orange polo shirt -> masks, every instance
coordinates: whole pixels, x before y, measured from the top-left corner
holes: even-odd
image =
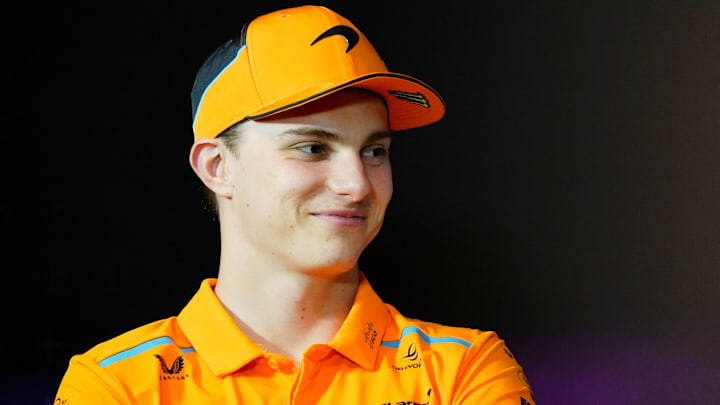
[[[411,404],[534,404],[530,387],[521,368],[510,351],[495,333],[441,325],[403,317],[393,306],[383,303],[373,290],[363,274],[352,308],[337,334],[328,344],[314,344],[305,350],[300,366],[285,357],[264,351],[238,328],[214,293],[215,279],[204,280],[199,290],[179,315],[140,327],[96,346],[84,354],[74,356],[60,385],[55,405],[144,404],[360,404],[364,405]]]

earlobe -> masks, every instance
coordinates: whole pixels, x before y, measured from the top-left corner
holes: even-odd
[[[219,141],[215,139],[199,139],[194,144],[191,149],[189,158],[191,167],[206,187],[214,192],[218,198],[224,198],[231,199],[233,195],[233,186],[228,175],[224,150]]]

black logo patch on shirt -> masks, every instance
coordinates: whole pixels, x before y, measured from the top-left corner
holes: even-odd
[[[165,361],[161,356],[156,354],[157,355],[153,355],[158,359],[160,363],[161,369],[164,375],[160,375],[160,380],[184,380],[189,377],[189,374],[180,375],[184,368],[184,360],[182,355],[178,356],[174,361],[170,367],[168,367]]]

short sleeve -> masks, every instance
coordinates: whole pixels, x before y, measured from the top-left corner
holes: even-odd
[[[117,380],[87,355],[77,355],[72,358],[58,390],[54,404],[81,405],[94,405],[98,404],[119,405],[132,404]]]
[[[493,332],[482,332],[473,342],[465,358],[457,379],[452,404],[513,405],[536,405],[531,388],[522,368],[504,342]]]

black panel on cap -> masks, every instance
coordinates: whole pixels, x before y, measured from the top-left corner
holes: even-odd
[[[230,39],[218,47],[213,52],[203,63],[199,69],[195,79],[191,93],[192,113],[193,120],[195,118],[199,104],[206,89],[227,66],[234,60],[238,53],[245,45],[245,40],[247,28],[250,23],[245,23],[240,34]]]

